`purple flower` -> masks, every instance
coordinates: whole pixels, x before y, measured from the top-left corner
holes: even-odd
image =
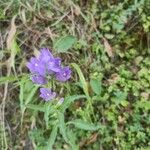
[[[54,71],[55,73],[60,71],[61,61],[61,59],[59,58],[54,58],[54,57],[49,50],[50,49],[44,48],[41,49],[41,55],[40,53],[39,59],[44,66],[45,64],[48,73],[52,74]]]
[[[48,48],[42,48],[41,51],[39,58],[40,61],[41,59],[41,62],[46,64],[50,59],[54,58],[52,54],[51,53]]]
[[[61,68],[61,70],[57,73],[56,74],[56,79],[59,81],[65,82],[66,81],[71,77],[71,71],[69,67],[63,67],[65,68]]]
[[[46,72],[46,67],[42,64],[40,60],[34,57],[31,57],[30,62],[27,63],[27,66],[31,73],[36,74],[38,74],[42,76],[45,76]]]
[[[30,71],[32,76],[31,79],[34,83],[39,84],[47,84],[47,75],[55,75],[56,79],[59,81],[65,82],[66,81],[71,77],[71,71],[69,67],[62,67],[61,62],[61,58],[57,57],[54,57],[50,51],[46,48],[42,48],[41,51],[41,52],[38,58],[34,57],[31,57],[30,61],[27,64],[27,66]],[[57,93],[52,93],[55,94]]]
[[[51,91],[51,89],[45,88],[40,88],[40,97],[44,99],[45,101],[49,101],[53,99],[54,97],[55,99],[56,93]]]
[[[37,84],[41,84],[42,85],[47,84],[47,79],[44,77],[40,75],[33,75],[31,78],[32,81]]]
[[[50,74],[54,72],[55,73],[59,72],[61,68],[61,59],[59,58],[51,58],[47,63],[47,69],[49,74],[50,72]]]

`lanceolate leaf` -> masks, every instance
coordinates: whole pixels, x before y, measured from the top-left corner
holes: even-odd
[[[5,84],[7,82],[13,82],[17,80],[18,79],[14,76],[8,76],[10,77],[4,76],[6,77],[1,77],[0,80],[0,85],[3,84]]]
[[[51,132],[50,138],[49,138],[46,150],[53,150],[52,147],[55,142],[58,130],[58,124],[56,123],[53,127],[52,131]]]
[[[82,129],[85,130],[94,131],[100,129],[100,125],[95,125],[84,121],[79,119],[76,119],[76,120],[68,122],[67,124],[74,124],[76,128]]]
[[[61,133],[63,137],[67,144],[69,142],[67,137],[66,130],[66,126],[64,121],[64,117],[63,113],[58,112],[60,113],[58,113],[59,125],[60,133]]]
[[[84,99],[87,98],[85,95],[72,95],[74,96],[70,96],[66,97],[61,107],[60,108],[61,111],[63,112],[69,107],[72,102],[79,99],[84,98]]]
[[[58,112],[59,126],[60,134],[61,132],[63,139],[64,137],[65,142],[69,144],[72,148],[74,150],[78,150],[78,147],[76,143],[75,142],[75,136],[74,135],[68,127],[67,129],[64,119],[64,117],[63,113],[59,112]]]
[[[79,146],[76,142],[77,137],[76,137],[74,132],[70,129],[70,131],[68,128],[67,133],[68,137],[70,141],[69,142],[72,148],[72,150],[79,150]]]
[[[79,76],[81,84],[82,84],[83,90],[86,96],[89,98],[88,87],[87,83],[82,72],[80,68],[77,64],[73,63],[72,64],[72,65],[76,70]]]

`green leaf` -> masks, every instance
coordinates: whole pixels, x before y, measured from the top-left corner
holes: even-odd
[[[120,104],[125,107],[126,106],[127,106],[129,102],[126,100],[128,95],[126,92],[118,91],[116,92],[114,92],[115,97],[111,99],[118,105],[119,104]]]
[[[71,130],[68,129],[67,131],[67,135],[69,139],[70,146],[72,147],[72,150],[79,150],[79,146],[76,142],[76,138],[75,133]]]
[[[75,142],[75,135],[70,131],[72,130],[67,129],[66,126],[64,119],[64,114],[60,112],[58,112],[59,126],[60,132],[64,139],[66,143],[67,143],[71,146],[73,150],[78,150],[78,147]]]
[[[75,126],[76,127],[80,129],[86,130],[93,131],[100,129],[100,125],[95,125],[84,121],[79,119],[76,119],[76,120],[68,122],[67,124],[74,124]]]
[[[127,96],[127,93],[126,92],[118,91],[116,92],[114,92],[114,94],[118,100],[123,101],[121,100],[126,100]]]
[[[60,109],[63,113],[70,105],[73,101],[83,98],[87,98],[86,97],[85,95],[75,95],[67,97],[66,97],[63,103],[60,108]]]
[[[90,84],[94,93],[98,95],[102,94],[101,93],[101,85],[100,81],[95,79],[91,79],[90,82]]]
[[[35,94],[36,93],[39,86],[35,86],[31,88],[29,93],[27,95],[26,93],[25,84],[27,83],[26,76],[25,78],[23,77],[19,83],[20,87],[19,99],[20,101],[21,115],[21,125],[22,125],[24,113],[26,109],[26,105],[30,103],[32,101]]]
[[[43,106],[37,105],[30,104],[26,105],[26,108],[28,108],[36,111],[43,112],[45,111],[45,108]]]
[[[58,112],[60,113],[58,113],[59,125],[60,133],[61,133],[63,137],[67,144],[69,142],[66,132],[66,126],[64,121],[64,117],[63,113]]]
[[[21,114],[21,126],[22,128],[23,118],[25,110],[24,101],[24,85],[22,80],[19,84],[20,84],[20,88],[19,97],[20,102]]]
[[[51,103],[46,103],[45,105],[44,118],[44,119],[46,123],[46,128],[48,129],[49,120],[49,116],[50,114],[55,112],[55,111],[52,107]]]
[[[73,63],[72,64],[72,65],[76,70],[79,76],[81,84],[82,84],[82,87],[85,94],[88,98],[90,97],[88,91],[88,86],[83,74],[80,68],[77,64]]]
[[[57,134],[58,130],[58,124],[56,123],[53,127],[50,137],[48,141],[47,147],[46,150],[52,150],[52,147],[56,139]]]
[[[143,101],[138,101],[136,107],[139,108],[143,108],[143,109],[148,111],[149,109],[150,111],[150,101],[145,101],[141,100]]]
[[[31,103],[32,99],[37,91],[39,87],[40,86],[36,86],[32,88],[31,91],[27,97],[25,101],[25,105],[27,105],[30,101]]]
[[[67,35],[69,36],[61,37],[60,39],[56,40],[56,42],[54,44],[54,50],[55,48],[57,52],[62,53],[67,52],[72,46],[76,41],[76,38],[73,36]]]
[[[21,81],[20,83],[20,89],[19,96],[20,104],[21,112],[23,112],[23,108],[24,94],[24,85]]]
[[[0,84],[5,84],[7,82],[13,82],[17,80],[18,79],[14,76],[8,76],[10,77],[6,76],[8,77],[1,77],[0,80]]]

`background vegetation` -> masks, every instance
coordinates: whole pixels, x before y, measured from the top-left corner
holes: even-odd
[[[2,150],[12,149],[13,150],[30,150],[34,149],[39,150],[47,150],[51,149],[62,150],[74,150],[78,149],[99,150],[108,150],[112,149],[123,150],[150,150],[150,56],[150,0],[144,0],[64,0],[0,0],[0,69],[0,95],[1,99],[0,112],[0,146]],[[71,80],[64,84],[54,83],[54,89],[66,99],[62,105],[55,105],[50,102],[46,103],[39,98],[38,87],[30,81],[29,75],[26,64],[30,57],[38,54],[41,47],[47,47],[51,49],[54,54],[61,57],[64,63],[72,68],[72,76]]]

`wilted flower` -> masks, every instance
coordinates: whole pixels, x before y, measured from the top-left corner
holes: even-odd
[[[51,89],[47,88],[40,88],[40,97],[44,99],[45,101],[49,101],[55,98],[56,94],[56,93],[51,91]]]
[[[66,81],[71,77],[71,71],[69,67],[65,67],[61,68],[61,70],[57,73],[56,74],[56,79],[59,81],[65,82]]]
[[[40,75],[33,75],[31,78],[32,81],[37,84],[41,84],[42,85],[47,84],[47,79],[44,77]]]

